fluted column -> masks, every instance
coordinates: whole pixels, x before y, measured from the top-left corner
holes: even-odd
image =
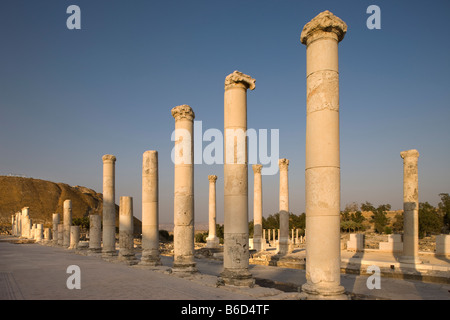
[[[72,201],[68,199],[64,201],[63,206],[63,223],[64,227],[63,240],[63,246],[67,248],[70,246],[70,228],[72,225]]]
[[[209,185],[209,233],[207,239],[206,238],[207,243],[206,247],[211,248],[219,248],[219,239],[216,235],[216,185],[217,175],[208,175]]]
[[[161,265],[159,246],[159,210],[158,159],[158,152],[154,150],[150,150],[143,153],[142,180],[142,254],[140,264],[150,266],[157,266]]]
[[[248,269],[249,264],[248,207],[248,174],[246,133],[247,129],[247,90],[255,89],[255,79],[238,71],[234,72],[226,77],[225,82],[224,105],[224,198],[224,269],[221,276],[225,284],[241,286],[253,286],[254,280]]]
[[[174,193],[174,256],[173,271],[178,272],[197,272],[196,264],[194,258],[194,159],[193,122],[195,115],[191,107],[187,105],[181,105],[172,109],[171,112],[175,120],[175,156]]]
[[[340,285],[340,158],[339,135],[339,80],[338,57],[338,44],[343,38],[347,30],[346,23],[328,11],[324,11],[305,25],[301,34],[300,42],[306,45],[306,57],[307,61],[306,72],[307,79],[306,102],[306,145],[305,178],[306,226],[308,233],[308,241],[306,245],[306,278],[307,282],[302,288],[311,298],[328,299],[345,299],[344,292],[344,287]]]
[[[404,211],[403,216],[404,223],[403,232],[403,254],[398,261],[405,263],[421,263],[418,253],[419,246],[418,233],[419,218],[418,214],[419,208],[418,183],[418,164],[419,152],[414,149],[400,152],[401,157],[403,160],[403,207]]]
[[[279,245],[279,249],[278,253],[282,255],[289,253],[289,197],[288,176],[288,172],[289,160],[284,158],[279,160],[279,179],[280,177],[279,186],[279,210],[280,228]]]
[[[116,157],[112,155],[105,155],[102,157],[103,163],[103,234],[102,232],[103,242],[102,255],[106,257],[117,255],[115,244],[116,222],[115,199],[115,167]]]
[[[258,164],[252,166],[254,174],[254,190],[253,219],[254,223],[253,242],[253,246],[256,251],[260,251],[264,249],[264,242],[262,241],[263,237],[262,232],[262,177],[261,175],[262,165]]]

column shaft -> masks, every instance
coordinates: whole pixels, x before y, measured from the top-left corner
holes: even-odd
[[[344,289],[340,284],[340,166],[339,139],[339,81],[338,58],[338,44],[344,37],[347,27],[343,21],[328,11],[319,14],[304,27],[301,37],[301,42],[307,46],[306,53],[307,60],[306,143],[305,176],[306,223],[309,240],[306,245],[306,277],[307,283],[301,288],[312,298],[345,299]]]
[[[63,223],[64,227],[63,236],[63,246],[68,248],[70,244],[70,228],[72,224],[72,204],[71,200],[65,200],[63,206]]]
[[[172,114],[175,119],[175,155],[174,194],[174,256],[173,271],[188,272],[192,273],[197,271],[196,264],[194,258],[194,168],[193,164],[194,158],[193,122],[195,115],[190,106],[186,105],[181,105],[172,109]]]
[[[106,257],[117,255],[115,245],[116,223],[115,196],[115,165],[116,157],[112,155],[105,155],[102,157],[103,163],[103,234],[102,232],[103,240],[102,255]]]
[[[140,264],[144,265],[153,266],[161,265],[159,247],[159,208],[158,201],[159,197],[158,174],[158,155],[157,151],[151,150],[144,152],[143,156],[142,177],[142,255]]]
[[[248,180],[247,147],[246,133],[247,129],[247,89],[254,89],[255,79],[236,71],[226,77],[225,82],[224,105],[224,199],[224,269],[221,276],[226,284],[242,286],[253,286],[254,280],[248,269],[249,263],[248,214]]]
[[[253,215],[254,226],[253,239],[253,246],[256,251],[260,251],[264,249],[264,244],[262,232],[262,177],[261,175],[262,165],[256,164],[252,166],[254,174],[254,192]]]

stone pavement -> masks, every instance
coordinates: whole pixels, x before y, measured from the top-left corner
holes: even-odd
[[[184,277],[169,273],[173,258],[168,256],[160,256],[164,265],[157,270],[149,270],[139,266],[128,266],[122,263],[105,261],[98,257],[79,255],[72,250],[32,243],[22,244],[8,242],[9,240],[18,241],[15,237],[0,236],[0,300],[19,299],[48,300],[114,300],[118,299],[125,300],[250,300],[254,299],[279,300],[302,299],[304,295],[295,291],[305,282],[305,270],[259,265],[250,265],[250,271],[257,280],[255,288],[240,288],[229,286],[217,286],[217,276],[223,269],[222,261],[207,259],[195,259],[200,272],[196,275]],[[388,278],[381,277],[381,289],[368,289],[366,283],[368,275],[341,274],[341,283],[354,298],[371,299],[385,299],[408,300],[417,299],[450,300],[450,284],[428,283],[419,281]],[[68,289],[65,282],[72,275],[66,272],[69,265],[76,265],[80,267],[81,275],[81,289]]]

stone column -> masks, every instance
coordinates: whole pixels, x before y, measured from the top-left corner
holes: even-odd
[[[206,248],[219,248],[219,239],[216,235],[216,185],[217,175],[208,175],[209,185],[209,233],[207,239],[207,243]]]
[[[175,120],[175,135],[174,160],[175,164],[174,185],[174,254],[173,271],[178,272],[186,272],[191,273],[198,272],[194,258],[194,156],[193,123],[195,115],[190,106],[186,105],[180,105],[172,109],[171,112]]]
[[[21,236],[25,238],[30,238],[31,220],[29,216],[29,207],[23,207],[21,213],[22,217],[21,222],[22,220],[21,226],[22,224],[21,232]]]
[[[64,225],[65,224],[61,223],[59,224],[58,225],[58,243],[57,241],[58,246],[63,246],[64,242]]]
[[[102,249],[101,244],[102,233],[101,224],[101,216],[96,214],[94,215],[95,214],[91,215],[90,216],[89,241],[89,254],[95,255],[101,253]]]
[[[117,255],[115,244],[116,223],[115,198],[115,168],[116,156],[107,154],[102,157],[103,163],[103,234],[102,232],[103,240],[102,256],[109,257]]]
[[[120,196],[119,215],[119,260],[124,261],[131,265],[138,262],[135,257],[134,246],[134,240],[133,207],[133,198],[129,196]]]
[[[248,208],[248,175],[247,152],[247,140],[246,136],[247,126],[247,90],[255,89],[255,79],[238,71],[234,72],[226,77],[225,82],[224,105],[224,221],[224,269],[221,276],[225,284],[241,286],[254,286],[254,280],[248,269],[249,263]]]
[[[419,208],[418,185],[418,164],[419,152],[414,149],[401,152],[400,154],[403,161],[403,207],[404,211],[403,216],[404,223],[403,242],[403,254],[398,261],[405,263],[421,263],[418,254],[419,241],[418,240],[418,229],[419,219],[418,214]]]
[[[63,206],[63,222],[64,226],[63,241],[63,246],[65,247],[69,247],[70,245],[70,228],[72,224],[72,204],[71,200],[65,200]]]
[[[307,61],[306,72],[307,76],[306,105],[306,139],[305,182],[306,224],[308,231],[308,241],[306,245],[306,277],[307,283],[302,286],[303,291],[308,294],[308,298],[331,299],[346,299],[344,287],[340,285],[340,158],[339,135],[339,81],[338,58],[338,44],[343,38],[347,30],[347,24],[327,10],[317,16],[304,26],[300,39],[302,43],[306,45],[306,57]]]
[[[150,266],[158,266],[162,264],[160,259],[159,244],[159,205],[158,164],[158,152],[153,150],[144,152],[143,156],[142,179],[142,254],[140,264]]]
[[[288,170],[289,160],[284,158],[279,160],[279,175],[280,179],[279,184],[279,212],[280,226],[279,239],[278,241],[279,245],[279,249],[278,253],[282,255],[289,253],[289,199],[288,176]]]
[[[44,241],[46,245],[50,244],[51,240],[52,233],[51,232],[51,228],[44,228]]]
[[[60,222],[60,214],[58,213],[53,213],[52,218],[52,233],[53,237],[52,242],[53,245],[58,245],[58,226]]]
[[[260,251],[264,249],[262,238],[262,177],[261,175],[262,165],[256,164],[252,166],[254,174],[254,199],[253,212],[254,218],[253,216],[254,225],[253,246],[256,251]]]
[[[77,249],[80,238],[80,230],[79,226],[70,226],[70,241],[68,249]]]
[[[35,238],[36,242],[41,242],[43,239],[43,224],[36,224],[35,233]]]

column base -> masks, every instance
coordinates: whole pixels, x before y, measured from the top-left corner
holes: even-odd
[[[216,248],[220,247],[220,241],[218,237],[213,237],[215,238],[209,238],[205,239],[207,240],[206,248]]]
[[[116,258],[118,255],[117,251],[102,251],[101,255],[103,259],[108,260]]]
[[[307,296],[307,300],[349,300],[350,298],[345,292],[345,288],[339,285],[335,286],[324,286],[312,285],[307,283],[302,286],[302,290]]]
[[[124,262],[128,265],[135,265],[139,263],[139,261],[135,256],[134,254],[127,255],[123,255],[119,254],[118,259],[119,261]]]
[[[141,259],[139,263],[138,264],[142,266],[146,266],[151,267],[161,266],[162,264],[160,257],[156,257],[149,256],[145,257],[141,257]]]
[[[401,256],[398,261],[401,263],[410,264],[421,264],[424,262],[418,258],[419,257],[409,256]]]
[[[173,273],[182,273],[191,274],[199,272],[196,266],[196,263],[186,264],[175,264],[174,262],[172,269],[171,269]]]
[[[243,287],[253,287],[255,284],[255,280],[252,276],[252,274],[247,270],[249,269],[234,269],[232,270],[228,269],[224,269],[224,270],[220,275],[219,279],[219,283],[221,279],[225,285],[229,285]]]

